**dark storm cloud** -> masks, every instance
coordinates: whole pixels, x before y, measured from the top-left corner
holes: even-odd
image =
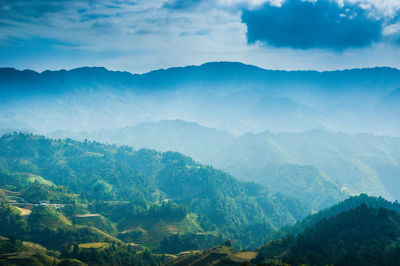
[[[325,48],[337,50],[343,50],[347,48],[356,48],[368,46],[374,42],[379,42],[382,37],[382,32],[384,25],[384,19],[371,15],[371,10],[356,3],[344,2],[344,6],[340,6],[336,1],[320,0],[313,2],[297,0],[286,0],[279,6],[273,6],[267,3],[254,10],[244,9],[242,15],[242,22],[247,25],[247,39],[249,43],[254,43],[257,41],[276,47],[285,47],[305,49],[314,48]]]

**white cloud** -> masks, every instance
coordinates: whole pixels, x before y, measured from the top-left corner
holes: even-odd
[[[343,5],[343,2],[358,3],[361,5],[366,8],[369,7],[373,7],[379,11],[379,12],[385,16],[394,16],[396,12],[400,9],[400,0],[336,0]]]
[[[266,2],[266,0],[218,0],[217,4],[208,4],[198,9],[176,12],[161,8],[166,0],[137,0],[134,5],[131,1],[119,1],[103,0],[94,1],[64,1],[65,7],[55,12],[49,12],[42,16],[34,18],[34,22],[14,19],[9,17],[0,16],[0,23],[7,23],[0,29],[0,48],[9,51],[15,45],[15,53],[2,58],[2,65],[41,70],[48,69],[71,68],[86,65],[104,66],[116,70],[126,70],[134,72],[144,72],[154,69],[203,63],[209,61],[239,61],[274,69],[329,69],[384,65],[400,67],[400,49],[388,44],[375,45],[369,48],[348,51],[341,53],[319,50],[302,51],[261,46],[257,44],[248,46],[246,38],[246,26],[240,22],[240,9],[230,7],[245,5],[253,8]],[[50,40],[55,51],[42,51],[40,58],[35,50],[22,53],[20,47],[28,49],[34,39]],[[386,14],[393,14],[389,10],[400,6],[399,1],[384,1],[364,0],[364,4],[377,5]],[[394,26],[385,30],[388,34],[399,29]],[[47,49],[47,44],[43,42],[43,49]],[[276,4],[281,1],[267,0]]]

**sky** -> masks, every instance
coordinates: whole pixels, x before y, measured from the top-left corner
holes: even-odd
[[[178,0],[0,0],[0,67],[13,67],[19,69],[32,69],[38,71],[76,68],[84,66],[103,66],[111,70],[119,70],[141,73],[156,69],[178,66],[197,65],[212,61],[237,61],[270,69],[302,70],[306,69],[323,70],[384,66],[400,68],[400,0]]]

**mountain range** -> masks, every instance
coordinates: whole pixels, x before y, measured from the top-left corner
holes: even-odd
[[[194,162],[191,158],[175,152],[160,152],[146,149],[134,150],[127,146],[106,145],[91,141],[53,140],[42,136],[23,133],[4,134],[0,139],[0,263],[49,265],[81,265],[85,263],[124,265],[165,265],[208,265],[214,263],[234,265],[251,261],[252,265],[266,262],[311,263],[335,263],[342,265],[348,257],[355,264],[365,260],[367,254],[381,254],[372,256],[371,260],[395,265],[398,260],[398,231],[400,205],[380,198],[363,195],[351,197],[333,206],[307,217],[311,210],[293,197],[283,193],[272,194],[263,186],[256,183],[239,181],[222,171]],[[235,251],[244,248],[248,251]],[[332,252],[339,255],[331,257]]]
[[[76,69],[39,72],[0,67],[0,264],[75,265],[257,265],[313,264],[362,265],[370,263],[381,265],[395,265],[399,264],[400,186],[400,70],[383,67],[337,71],[286,71],[270,70],[234,62],[214,62],[201,65],[163,69],[141,74],[107,70],[101,67],[85,67]]]
[[[162,151],[177,151],[190,156],[201,163],[210,165],[228,172],[238,179],[262,183],[273,192],[290,192],[315,210],[330,206],[347,196],[362,193],[368,193],[372,195],[383,196],[388,199],[400,199],[400,195],[398,190],[400,175],[400,139],[396,137],[388,137],[365,134],[330,133],[322,130],[313,130],[300,133],[273,133],[268,131],[257,134],[247,133],[237,137],[228,132],[202,126],[196,123],[174,120],[155,123],[145,123],[137,126],[88,132],[62,131],[51,132],[48,136],[54,138],[72,138],[80,140],[88,139],[111,144],[128,145],[137,148],[150,148]]]
[[[396,91],[399,87],[400,73],[397,69],[389,68],[356,69],[340,71],[319,72],[313,71],[279,71],[262,69],[254,66],[231,62],[215,62],[202,65],[158,70],[143,74],[134,74],[110,71],[104,68],[80,68],[71,70],[47,71],[40,73],[29,70],[20,71],[10,68],[0,68],[0,91],[1,99],[0,120],[2,128],[23,128],[45,133],[59,129],[85,130],[128,126],[146,122],[153,122],[166,119],[179,119],[196,122],[208,126],[238,134],[246,132],[261,132],[267,130],[275,132],[299,132],[315,128],[353,133],[365,132],[398,136],[399,122],[395,118],[397,102]]]

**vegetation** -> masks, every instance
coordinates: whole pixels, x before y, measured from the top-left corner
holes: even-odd
[[[157,252],[162,253],[172,254],[176,254],[185,251],[191,250],[195,250],[208,249],[214,246],[221,245],[223,241],[222,237],[211,234],[192,234],[188,233],[180,235],[178,234],[172,235],[166,238],[161,242]]]
[[[86,245],[81,246],[76,244],[64,244],[59,252],[51,251],[39,245],[29,242],[24,242],[14,237],[6,238],[0,237],[0,264],[3,265],[88,265],[161,265],[171,260],[165,256],[154,255],[148,250],[137,252],[134,246],[117,242],[107,245],[94,246],[90,247]]]
[[[311,166],[302,166],[294,164],[269,164],[259,170],[254,170],[250,176],[253,176],[253,180],[265,185],[274,193],[283,192],[294,197],[311,208],[312,212],[316,212],[324,208],[329,207],[342,200],[345,199],[346,193],[343,193],[338,185],[316,168]]]
[[[20,198],[31,203],[39,203],[45,199],[50,204],[60,204],[62,208],[52,213],[46,208],[33,208],[29,223],[31,227],[45,228],[53,231],[48,236],[58,236],[63,233],[56,230],[67,230],[73,235],[82,230],[80,226],[93,226],[124,240],[155,248],[163,241],[172,241],[184,236],[184,243],[176,250],[209,247],[203,237],[234,239],[233,245],[238,248],[254,248],[269,240],[282,225],[292,224],[309,214],[309,209],[293,198],[283,195],[271,195],[263,186],[253,183],[239,182],[224,172],[196,163],[190,158],[174,152],[161,153],[144,149],[137,151],[125,146],[118,147],[87,141],[80,142],[71,140],[51,140],[41,136],[19,133],[3,135],[0,139],[0,168],[8,181],[2,185],[13,185]],[[102,241],[104,237],[88,229],[84,230],[97,236],[78,237],[79,241],[86,239],[91,242]],[[39,243],[60,247],[61,243],[54,240],[45,240]],[[24,179],[36,177],[34,182],[25,182]]]
[[[338,265],[399,265],[400,261],[400,215],[396,212],[383,208],[376,209],[368,207],[364,204],[357,208],[340,214],[330,219],[321,221],[303,233],[296,237],[294,245],[290,248],[290,252],[282,260],[294,265],[305,263],[313,265],[331,264]]]
[[[172,120],[138,125],[139,126],[92,132],[67,132],[52,135],[57,136],[71,137],[82,140],[86,138],[102,142],[139,147],[149,147],[162,151],[171,150],[181,152],[194,158],[204,164],[211,165],[228,173],[241,180],[258,182],[264,185],[273,193],[283,193],[291,195],[316,212],[337,203],[349,196],[364,193],[382,196],[389,200],[400,199],[400,191],[396,188],[400,186],[400,152],[400,138],[358,134],[354,135],[341,133],[337,134],[319,130],[313,130],[300,133],[294,133],[276,134],[269,131],[257,134],[248,133],[238,137],[234,136],[228,132],[204,127],[198,124]],[[294,119],[288,124],[293,125]],[[283,122],[278,119],[279,125]]]
[[[361,205],[361,204],[365,204],[370,207],[378,208],[382,207],[400,213],[400,204],[396,202],[391,202],[384,199],[380,197],[372,197],[365,194],[360,195],[351,197],[329,208],[322,210],[315,214],[309,216],[292,226],[284,227],[277,233],[277,237],[283,237],[289,234],[291,235],[295,235],[302,232],[306,229],[325,219],[328,219],[338,214],[355,208]]]
[[[78,259],[83,262],[88,263],[92,265],[160,265],[168,261],[170,259],[165,256],[160,256],[154,255],[147,249],[141,252],[137,252],[133,246],[128,244],[123,244],[121,242],[117,243],[114,243],[108,246],[102,246],[98,248],[91,247],[87,248],[85,247],[81,247],[77,244],[64,246],[61,252],[61,258],[68,259]]]
[[[65,187],[59,186],[48,186],[40,184],[35,182],[22,191],[21,197],[28,202],[33,203],[38,203],[44,200],[48,201],[52,203],[73,204],[78,202],[78,195],[74,194],[69,191]]]
[[[225,245],[221,245],[210,249],[202,251],[198,251],[187,253],[182,254],[176,259],[166,264],[170,266],[177,266],[206,265],[238,265],[236,266],[245,265],[250,265],[249,261],[256,257],[257,253],[253,252],[239,252],[233,248]]]
[[[363,203],[357,207],[340,213],[327,219],[323,219],[306,229],[296,236],[290,236],[269,242],[258,250],[264,262],[270,261],[273,259],[293,265],[300,265],[304,264],[311,265],[397,265],[400,263],[400,250],[400,215],[398,212],[381,207],[378,208],[370,207]]]
[[[300,174],[307,173],[305,177],[317,179],[311,181],[312,194],[321,198],[321,192],[326,193],[332,197],[322,197],[320,202],[315,205],[321,204],[321,208],[329,207],[329,202],[335,203],[343,199],[341,195],[333,185],[337,186],[345,195],[353,195],[361,193],[367,193],[371,195],[379,195],[391,200],[400,199],[399,185],[400,139],[387,137],[364,134],[351,135],[347,134],[336,134],[318,130],[314,130],[300,133],[275,134],[271,132],[266,132],[258,134],[246,134],[237,138],[227,147],[220,149],[217,153],[213,164],[235,176],[252,180],[271,179],[275,176],[267,172],[275,168],[270,165],[281,165],[277,170],[283,172],[283,180],[289,179],[293,184],[294,189],[302,189],[301,182],[306,181],[306,178],[294,179],[298,175],[293,175],[296,171]],[[287,164],[301,166],[308,165],[318,169],[323,175],[319,175],[307,169],[285,169]],[[290,185],[286,182],[279,183],[275,182],[275,190],[286,191]],[[328,205],[324,204],[325,199],[329,200]]]
[[[91,265],[190,265],[213,262],[218,265],[260,264],[265,263],[275,265],[319,264],[356,265],[371,261],[380,265],[394,265],[399,262],[400,240],[400,204],[365,195],[355,196],[306,218],[300,222],[312,210],[293,198],[280,193],[272,194],[259,184],[238,181],[222,171],[195,162],[190,158],[174,152],[161,153],[144,149],[135,151],[128,147],[118,147],[86,141],[52,140],[36,135],[15,133],[0,137],[0,201],[0,235],[8,238],[0,238],[0,262],[18,264]],[[313,179],[307,179],[308,171],[321,175],[321,186],[335,190],[335,185],[312,168],[303,167],[304,174],[299,177],[305,188]],[[300,169],[284,166],[281,170],[292,175]],[[249,251],[238,252],[237,249],[253,249],[267,242],[257,253]],[[306,197],[314,188],[301,194]]]
[[[39,245],[32,243],[28,242],[24,242],[20,240],[13,236],[8,239],[0,236],[0,265],[39,265],[37,266],[45,265],[58,265],[61,261],[57,258],[58,254],[56,252],[50,251]]]

